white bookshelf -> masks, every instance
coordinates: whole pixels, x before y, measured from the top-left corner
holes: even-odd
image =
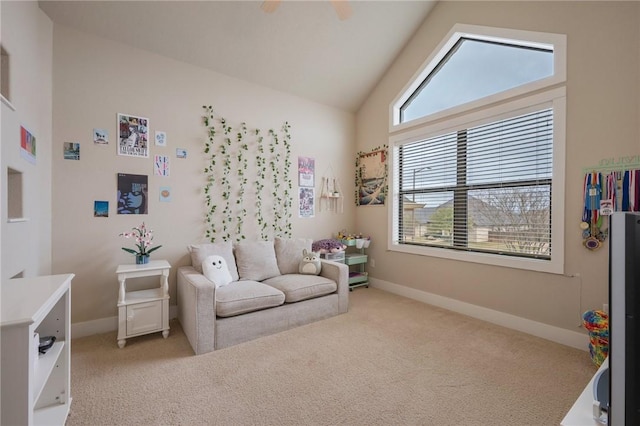
[[[0,294],[1,302],[0,320],[1,334],[1,353],[0,366],[2,371],[1,380],[1,424],[40,425],[64,425],[71,405],[70,385],[70,287],[74,274],[64,274],[29,278],[22,278],[3,281]],[[37,344],[34,340],[35,332],[42,336],[56,336],[56,343],[44,354],[39,356]]]

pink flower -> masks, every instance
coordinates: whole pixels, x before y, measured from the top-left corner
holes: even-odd
[[[127,252],[132,254],[139,255],[147,255],[156,250],[162,246],[157,246],[153,248],[149,249],[152,245],[153,235],[153,230],[147,230],[146,226],[144,222],[138,227],[133,227],[132,230],[134,232],[124,232],[118,235],[127,238],[135,238],[135,245],[137,250],[132,249],[123,247],[122,249]]]

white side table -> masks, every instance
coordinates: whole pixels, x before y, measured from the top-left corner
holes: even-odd
[[[117,339],[119,348],[124,347],[128,338],[160,331],[165,339],[169,334],[169,308],[168,277],[171,266],[166,260],[155,260],[145,264],[127,264],[118,266],[116,272],[120,286],[118,302],[119,322]],[[151,276],[160,276],[160,286],[156,288],[127,292],[126,287],[126,280],[132,278],[148,277]]]

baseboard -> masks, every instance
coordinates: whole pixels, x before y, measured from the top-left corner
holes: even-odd
[[[73,339],[104,333],[115,331],[118,329],[118,317],[116,316],[88,321],[84,322],[74,323],[71,324],[71,335]],[[178,309],[177,305],[169,305],[169,319],[177,318]]]
[[[475,305],[450,298],[411,288],[371,277],[369,280],[372,287],[459,313],[465,315],[529,334],[581,350],[588,350],[589,339],[587,335],[509,314]]]

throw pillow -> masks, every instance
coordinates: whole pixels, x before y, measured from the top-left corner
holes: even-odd
[[[304,249],[302,259],[299,264],[299,273],[301,274],[318,275],[321,271],[321,263],[320,259],[319,254],[315,252],[311,252]]]
[[[203,261],[210,255],[218,255],[224,258],[226,262],[233,281],[237,281],[239,277],[233,252],[233,245],[229,240],[224,242],[210,243],[206,243],[188,246],[188,249],[191,255],[192,265],[197,272],[203,273],[202,266]]]
[[[235,248],[236,259],[240,280],[249,280],[260,281],[280,275],[276,259],[273,241],[244,241],[237,244]]]
[[[210,255],[202,262],[203,275],[214,283],[216,288],[222,287],[227,285],[233,281],[225,260],[222,256],[216,255]]]
[[[281,275],[290,274],[297,274],[299,271],[299,264],[302,259],[303,250],[311,251],[312,239],[300,238],[286,238],[276,237],[274,242],[277,264]]]

